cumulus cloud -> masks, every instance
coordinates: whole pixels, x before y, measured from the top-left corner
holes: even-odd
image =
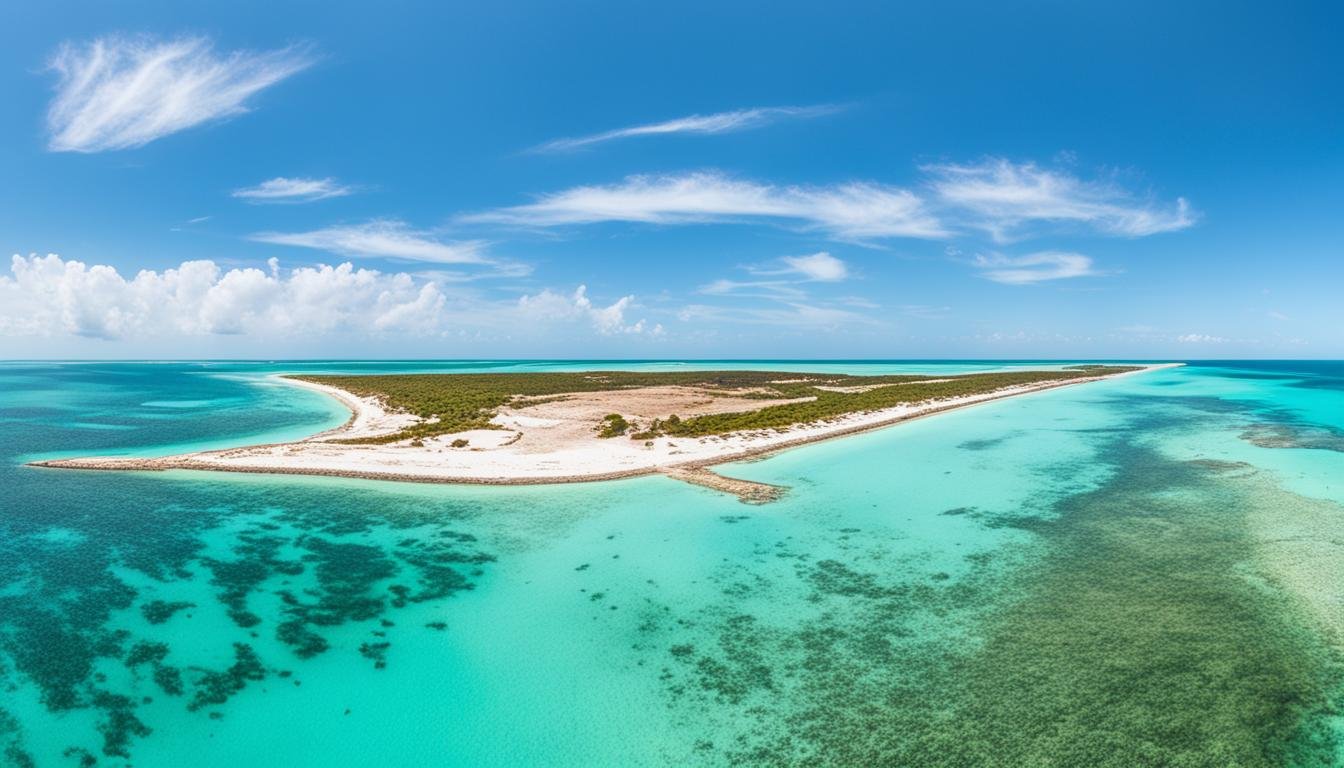
[[[13,256],[10,276],[0,276],[0,335],[73,335],[105,339],[214,334],[255,334],[263,336],[355,330],[431,332],[441,328],[445,297],[434,283],[417,283],[410,275],[355,268],[349,263],[282,270],[274,259],[265,270],[254,268],[223,269],[210,260],[188,261],[161,271],[143,270],[128,278],[108,265],[91,265],[53,255]]]
[[[231,193],[233,197],[256,203],[297,203],[310,202],[352,194],[353,188],[339,183],[333,178],[324,178],[320,179],[276,177],[251,187],[237,189]]]
[[[778,186],[731,178],[719,172],[699,172],[679,175],[633,176],[609,186],[583,186],[544,196],[534,203],[461,216],[461,221],[529,227],[547,227],[617,221],[662,224],[704,223],[758,219],[792,222],[805,229],[820,230],[840,238],[854,240],[896,237],[937,238],[947,234],[919,197],[906,189],[866,182],[854,182],[822,187]]]
[[[0,338],[73,336],[111,341],[156,342],[214,336],[243,336],[250,340],[409,336],[436,338],[451,334],[533,337],[580,334],[661,336],[664,327],[628,317],[636,306],[630,294],[604,305],[592,301],[583,285],[569,295],[547,289],[531,295],[485,298],[472,292],[445,293],[444,284],[407,273],[358,268],[350,263],[284,269],[274,257],[263,267],[224,268],[210,260],[187,261],[173,267],[124,275],[109,265],[91,265],[53,255],[13,256],[10,275],[0,275]]]
[[[251,235],[249,239],[260,242],[315,249],[355,258],[377,257],[447,264],[481,264],[488,263],[483,254],[485,243],[481,241],[445,242],[434,237],[431,233],[413,228],[399,220],[376,220],[356,225],[340,225],[304,232],[290,233],[264,232]]]
[[[1187,228],[1195,222],[1195,216],[1185,198],[1177,198],[1174,204],[1161,205],[1136,198],[1130,193],[1111,184],[1084,180],[1064,172],[1042,168],[1033,163],[1015,163],[1002,159],[991,159],[978,164],[958,165],[952,164],[923,166],[923,170],[931,176],[930,185],[941,206],[961,211],[968,225],[985,230],[998,240],[1007,240],[1021,233],[1026,226],[1036,222],[1069,223],[1085,226],[1107,235],[1138,237]]]
[[[573,294],[567,296],[547,289],[533,295],[525,295],[519,298],[518,306],[524,316],[539,321],[548,322],[553,321],[580,320],[589,322],[597,332],[604,335],[649,333],[660,336],[663,332],[662,325],[647,326],[644,318],[632,323],[626,323],[626,312],[634,303],[634,296],[626,295],[606,307],[596,306],[587,295],[587,287],[580,284]]]
[[[49,67],[58,74],[57,92],[48,110],[49,148],[54,151],[94,152],[137,147],[186,128],[245,113],[249,97],[312,65],[313,57],[305,46],[293,46],[271,51],[237,51],[217,55],[209,39],[193,37],[165,41],[113,37],[98,39],[86,44],[63,44],[52,58]]]
[[[1082,254],[1056,251],[1045,251],[1020,256],[1008,256],[1001,254],[978,255],[974,261],[975,266],[982,270],[981,275],[996,282],[1014,285],[1032,284],[1045,281],[1097,275],[1091,258]]]
[[[644,136],[675,134],[715,134],[735,132],[760,127],[785,119],[799,119],[816,117],[836,112],[840,108],[832,105],[798,106],[750,108],[703,115],[692,115],[655,123],[632,126],[574,138],[564,138],[551,141],[536,147],[534,151],[543,152],[570,151],[609,141]]]

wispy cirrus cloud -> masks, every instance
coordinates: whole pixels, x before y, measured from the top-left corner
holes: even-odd
[[[940,238],[948,234],[920,197],[905,189],[868,182],[852,182],[828,186],[779,186],[732,178],[712,171],[660,176],[631,176],[613,185],[577,187],[542,197],[538,202],[460,216],[461,222],[498,224],[525,227],[548,227],[606,222],[635,222],[655,224],[679,224],[758,220],[793,223],[807,230],[820,230],[838,238],[857,241],[893,237]]]
[[[939,206],[968,226],[986,231],[996,240],[1003,241],[1031,234],[1027,226],[1036,223],[1073,224],[1086,227],[1106,235],[1138,237],[1188,228],[1197,218],[1185,197],[1164,205],[1138,198],[1126,190],[1110,183],[1085,180],[1064,171],[1043,168],[1033,163],[1016,163],[1000,158],[992,158],[976,164],[925,165],[921,169],[931,177],[929,183]]]
[[[838,282],[850,277],[847,263],[826,251],[803,256],[785,256],[772,263],[745,267],[752,275],[768,279],[746,280],[717,279],[698,288],[698,293],[723,295],[745,291],[753,291],[767,298],[782,299],[796,299],[806,297],[806,292],[799,286],[813,282]]]
[[[953,309],[949,306],[926,305],[920,304],[904,304],[897,308],[900,313],[906,316],[922,320],[940,320],[948,317]]]
[[[821,233],[838,240],[868,244],[890,238],[948,239],[985,231],[997,242],[1026,239],[1063,228],[1079,228],[1105,236],[1139,237],[1188,228],[1198,217],[1184,197],[1166,205],[1144,199],[1114,184],[1084,179],[1065,171],[992,158],[977,164],[921,166],[922,176],[909,188],[869,181],[854,181],[825,185],[779,185],[737,178],[714,170],[649,176],[634,175],[612,184],[578,186],[541,196],[536,202],[459,216],[459,221],[538,228],[618,222],[670,225],[763,221]]]
[[[572,151],[615,140],[647,136],[675,134],[719,134],[736,132],[760,127],[786,119],[807,119],[835,113],[842,108],[836,105],[814,105],[749,108],[702,115],[696,114],[658,122],[621,128],[578,137],[556,139],[533,148],[533,152],[559,152]]]
[[[836,282],[846,279],[849,275],[848,267],[844,261],[824,251],[804,256],[787,256],[780,259],[786,266],[784,273],[798,275],[808,280],[823,282]]]
[[[735,300],[763,300],[767,304],[755,306],[715,306],[703,304],[690,304],[678,314],[683,321],[740,322],[815,328],[877,324],[872,317],[856,310],[877,310],[878,305],[862,297],[846,296],[833,300],[818,299],[811,296],[810,286],[821,283],[834,284],[850,278],[848,264],[825,251],[803,256],[786,256],[766,264],[742,267],[758,279],[744,280],[718,279],[699,287],[697,293],[707,296],[731,297]]]
[[[1025,285],[1054,280],[1098,275],[1102,273],[1094,269],[1092,259],[1084,254],[1056,251],[1044,251],[1018,256],[1009,256],[1001,254],[980,254],[974,260],[974,265],[981,270],[981,275],[989,280],[1010,285]]]
[[[679,321],[687,323],[709,323],[732,324],[743,323],[820,330],[831,329],[847,326],[876,326],[884,324],[873,317],[842,308],[818,305],[801,301],[794,301],[772,306],[758,307],[728,307],[699,304],[690,304],[679,310],[677,316]]]
[[[386,219],[351,225],[339,225],[310,231],[290,233],[264,232],[253,234],[248,238],[254,241],[314,249],[356,258],[387,258],[445,264],[485,264],[490,262],[484,257],[485,241],[444,242],[429,232],[412,228],[403,221]]]
[[[142,38],[107,37],[82,44],[66,43],[59,48],[48,64],[58,75],[56,94],[48,110],[49,148],[53,151],[94,152],[137,147],[186,128],[247,112],[246,99],[310,66],[314,59],[308,46],[293,46],[271,51],[237,51],[217,55],[209,39],[188,37],[164,41]]]
[[[355,191],[351,186],[341,184],[332,178],[299,178],[278,177],[261,182],[254,186],[234,190],[230,196],[254,203],[303,203],[350,195]]]
[[[723,278],[714,280],[699,287],[697,293],[723,296],[732,294],[739,295],[745,294],[776,300],[799,299],[806,298],[806,292],[795,285],[792,281],[782,280],[735,280]]]

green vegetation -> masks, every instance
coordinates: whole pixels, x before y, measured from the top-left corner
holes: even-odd
[[[342,388],[357,395],[383,398],[387,405],[419,416],[427,420],[390,436],[357,439],[348,442],[384,443],[494,427],[489,420],[505,405],[524,407],[558,399],[561,395],[656,386],[685,386],[748,399],[808,399],[804,402],[768,406],[754,411],[683,418],[670,417],[636,436],[641,440],[661,434],[680,436],[716,435],[741,430],[780,428],[909,403],[983,393],[1014,386],[1137,370],[1135,366],[1087,366],[1072,370],[997,372],[938,378],[918,375],[860,376],[757,371],[511,373],[505,374],[424,374],[352,376],[300,376],[295,378]],[[830,391],[819,387],[842,387],[849,391]]]
[[[612,413],[604,417],[602,424],[598,430],[598,437],[603,438],[613,438],[624,434],[632,426],[626,419],[619,414]]]

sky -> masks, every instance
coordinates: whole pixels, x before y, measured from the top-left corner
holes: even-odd
[[[492,3],[49,2],[0,6],[0,358],[1344,358],[1344,47],[1338,44],[1344,9],[1330,2],[933,3]]]

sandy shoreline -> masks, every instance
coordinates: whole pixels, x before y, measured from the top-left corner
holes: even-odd
[[[477,430],[427,439],[422,443],[350,444],[335,441],[395,433],[418,420],[413,416],[388,411],[381,402],[330,386],[280,377],[281,382],[330,395],[352,411],[344,425],[295,442],[248,446],[154,458],[90,457],[33,462],[34,466],[89,470],[156,471],[179,469],[272,474],[292,474],[425,483],[513,485],[604,481],[659,473],[737,495],[741,500],[760,503],[777,497],[783,488],[723,477],[709,471],[709,466],[754,458],[806,444],[851,435],[991,401],[1165,368],[1179,364],[1147,365],[1141,370],[1101,377],[1092,376],[1006,388],[988,393],[900,406],[791,428],[699,438],[660,437],[643,442],[623,438],[599,439],[571,423],[529,415],[535,411],[502,409],[494,420],[499,429]],[[467,439],[469,447],[452,447],[455,439]]]

